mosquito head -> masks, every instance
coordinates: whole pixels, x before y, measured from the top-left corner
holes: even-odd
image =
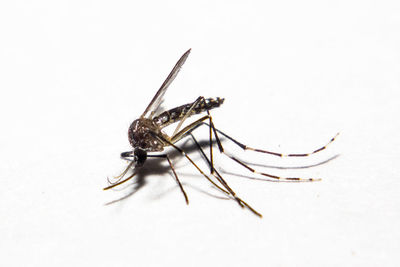
[[[130,151],[121,153],[121,158],[131,161],[135,162],[135,166],[138,167],[144,166],[143,165],[147,158],[147,152],[144,150],[139,148],[135,148],[134,151]]]

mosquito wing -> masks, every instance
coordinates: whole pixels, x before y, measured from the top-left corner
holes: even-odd
[[[141,116],[142,118],[146,116],[146,115],[150,118],[152,118],[161,103],[163,97],[166,91],[179,72],[182,66],[185,62],[190,53],[191,49],[189,49],[183,54],[174,67],[153,98],[142,115]]]

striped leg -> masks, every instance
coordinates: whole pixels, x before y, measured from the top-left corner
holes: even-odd
[[[325,149],[327,145],[334,141],[334,140],[337,135],[333,138],[331,140],[328,144],[323,147],[318,149],[311,153],[305,154],[291,154],[285,155],[277,153],[264,150],[256,149],[245,146],[247,145],[242,144],[231,137],[216,129],[211,121],[209,126],[212,128],[215,135],[219,150],[219,151],[227,156],[231,159],[247,169],[252,172],[275,180],[286,181],[308,182],[315,181],[320,181],[320,178],[310,178],[288,177],[282,177],[262,172],[256,170],[237,158],[227,153],[226,153],[218,136],[218,132],[245,150],[251,150],[264,153],[271,154],[277,156],[289,156],[293,157],[308,156],[312,154],[316,153]],[[203,124],[207,124],[203,122]]]
[[[328,145],[332,143],[336,138],[339,134],[338,132],[326,145],[325,145],[311,152],[307,153],[298,153],[284,154],[276,152],[254,148],[248,146],[243,144],[226,134],[212,126],[213,130],[219,133],[240,147],[244,150],[249,150],[257,152],[264,153],[280,157],[304,157],[309,156],[313,154],[315,154],[326,149]],[[203,124],[208,125],[207,123],[203,122]]]

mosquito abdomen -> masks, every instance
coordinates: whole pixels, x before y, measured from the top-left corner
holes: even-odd
[[[154,123],[158,125],[158,126],[162,128],[167,126],[178,121],[179,121],[185,117],[195,102],[189,103],[169,110],[164,112],[153,118]],[[219,107],[224,101],[224,99],[218,97],[216,98],[208,98],[203,100],[205,101],[200,101],[195,105],[191,111],[191,114],[187,115],[190,116],[197,114]]]

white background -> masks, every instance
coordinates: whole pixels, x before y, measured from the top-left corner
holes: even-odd
[[[398,266],[400,246],[399,150],[400,4],[395,1],[62,1],[5,1],[0,4],[0,183],[0,253],[3,266],[334,266]],[[260,219],[231,200],[226,200],[184,159],[175,154],[173,161],[189,196],[190,205],[186,206],[166,162],[148,161],[140,176],[144,183],[134,195],[111,205],[104,204],[129,194],[136,187],[131,183],[113,191],[102,191],[109,177],[118,175],[127,164],[119,158],[119,153],[130,149],[126,134],[130,122],[140,115],[182,53],[192,47],[192,52],[181,72],[166,94],[164,107],[169,108],[193,101],[199,96],[227,98],[222,107],[212,112],[216,126],[248,145],[287,153],[308,152],[323,145],[339,131],[339,138],[324,151],[309,158],[283,159],[252,152],[244,152],[225,141],[225,148],[247,162],[256,163],[255,168],[280,176],[321,177],[323,181],[312,183],[277,183],[247,180],[244,176],[257,177],[217,152],[215,160],[231,187],[265,217]],[[192,150],[189,154],[207,171],[199,154]],[[196,132],[199,139],[207,140],[207,129]],[[278,167],[304,167],[317,164],[314,168],[282,169]],[[190,141],[178,145],[190,149]]]

